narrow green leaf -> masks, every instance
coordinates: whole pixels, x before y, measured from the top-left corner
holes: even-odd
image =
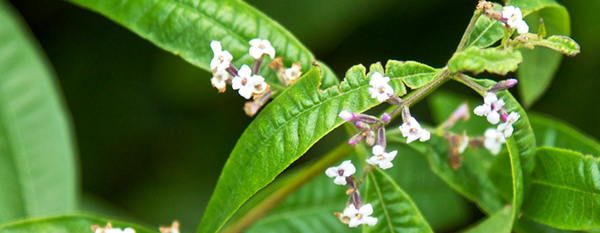
[[[568,36],[554,35],[547,38],[541,39],[533,39],[528,42],[535,46],[540,46],[548,48],[561,53],[568,56],[574,56],[580,53],[580,48],[579,44]]]
[[[511,224],[506,224],[512,222],[512,217],[511,215],[512,211],[512,207],[505,207],[499,211],[498,211],[480,223],[464,232],[465,233],[488,233],[492,232],[497,233],[510,233],[512,230]]]
[[[363,227],[363,232],[370,233],[370,232],[403,233],[434,233],[412,200],[395,182],[395,181],[382,171],[376,169],[368,174],[367,186],[365,194],[365,201],[372,204],[374,209],[373,216],[377,218],[378,222],[375,226],[369,227]]]
[[[209,65],[213,55],[209,45],[211,40],[221,41],[223,48],[231,52],[234,57],[234,63],[238,65],[252,63],[252,58],[248,55],[249,40],[256,38],[269,39],[276,51],[276,56],[282,56],[287,65],[297,61],[301,62],[304,72],[309,70],[315,58],[294,36],[280,25],[262,13],[240,0],[126,0],[71,0],[72,2],[97,12],[126,27],[145,39],[203,69],[210,70]],[[336,80],[328,80],[333,76],[327,75],[323,82],[324,87],[329,84],[333,84]]]
[[[75,209],[77,188],[73,145],[71,139],[69,123],[63,106],[52,76],[43,57],[19,18],[4,1],[0,1],[0,60],[0,223],[19,218],[65,213]]]
[[[117,221],[110,219],[106,219],[98,217],[86,215],[67,215],[65,216],[60,216],[38,219],[29,219],[0,226],[0,233],[29,233],[33,232],[42,233],[78,233],[91,232],[91,226],[94,225],[104,226],[105,224],[110,222],[114,227],[123,228],[129,227],[135,229],[137,233],[152,233],[157,232],[134,224]]]
[[[470,47],[462,51],[454,54],[448,64],[449,70],[453,72],[471,72],[476,73],[487,72],[501,75],[505,75],[509,72],[515,71],[522,60],[521,53],[518,51],[511,48],[491,48],[483,49],[475,47]]]
[[[520,66],[517,74],[520,81],[519,87],[519,91],[525,106],[531,106],[545,91],[549,86],[563,56],[558,53],[545,48],[537,48],[533,50],[525,49],[521,49],[523,57],[523,62]],[[508,3],[519,7],[527,17],[524,18],[528,24],[531,31],[535,32],[542,19],[548,35],[559,35],[570,36],[570,19],[567,9],[552,0],[512,0]]]
[[[575,128],[562,122],[540,114],[530,114],[530,118],[533,129],[535,133],[536,139],[540,146],[544,146],[564,148],[580,152],[584,154],[589,154],[598,157],[600,156],[600,144],[594,139],[577,131]]]
[[[369,85],[364,66],[355,66],[348,71],[345,80],[338,85],[319,91],[320,74],[317,68],[310,71],[293,86],[282,93],[263,109],[242,135],[233,150],[223,170],[200,225],[199,232],[213,232],[218,230],[244,202],[260,189],[264,187],[294,161],[304,154],[310,147],[329,132],[343,123],[341,119],[337,116],[341,110],[346,109],[357,112],[362,112],[379,104],[375,99],[371,98],[368,92]],[[407,65],[406,76],[392,77],[390,83],[394,88],[396,95],[402,95],[406,93],[402,80],[408,76],[423,75],[423,71]],[[435,75],[434,71],[428,74]]]
[[[598,211],[600,207],[600,159],[568,150],[546,147],[542,147],[536,151],[536,165],[532,175],[530,188],[524,206],[523,211],[529,218],[560,229],[577,230],[588,230],[600,228],[600,215]]]

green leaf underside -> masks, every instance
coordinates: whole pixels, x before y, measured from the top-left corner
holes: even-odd
[[[313,180],[291,195],[283,202],[270,212],[268,216],[262,218],[253,225],[245,232],[250,233],[269,233],[292,232],[357,232],[357,230],[352,231],[348,226],[342,223],[335,217],[333,213],[342,211],[348,198],[344,187],[333,184],[331,180],[324,175],[320,175]]]
[[[338,116],[339,112],[345,109],[356,112],[365,111],[379,104],[375,99],[371,98],[368,92],[369,86],[365,68],[361,65],[352,67],[347,73],[345,80],[338,85],[319,91],[319,70],[315,68],[310,71],[293,86],[282,93],[263,109],[256,118],[248,127],[239,139],[224,168],[218,183],[204,215],[199,232],[213,232],[221,228],[224,222],[251,196],[269,183],[288,166],[302,155],[315,143],[329,132],[343,123]],[[425,75],[420,64],[412,62],[404,63],[391,63],[387,66],[404,66],[396,69],[405,69],[406,76],[398,77],[391,76],[390,84],[394,89],[396,95],[402,96],[407,92],[402,81],[408,77]],[[429,69],[426,75],[435,75],[435,69]],[[382,66],[375,64],[372,69],[383,70]]]
[[[248,53],[250,39],[256,38],[269,39],[276,51],[276,56],[284,57],[284,62],[288,66],[297,61],[301,63],[304,72],[308,71],[315,59],[309,50],[305,47],[289,32],[276,22],[257,10],[240,0],[93,0],[71,0],[72,2],[102,14],[162,48],[205,70],[210,70],[209,65],[213,55],[209,45],[212,40],[220,41],[224,49],[230,51],[234,57],[234,62],[238,67],[243,64],[251,64],[252,59]],[[323,81],[323,86],[336,83],[328,74]]]
[[[396,184],[394,180],[385,173],[377,169],[368,174],[367,182],[365,192],[365,201],[372,204],[374,211],[372,216],[378,218],[378,223],[374,226],[367,226],[363,227],[363,233],[378,232],[384,232],[389,233],[393,232],[402,233],[434,233],[410,197]]]
[[[136,230],[136,233],[153,233],[158,232],[129,223],[85,215],[67,215],[65,216],[61,216],[39,219],[32,219],[8,224],[0,226],[0,233],[29,233],[33,232],[40,233],[78,233],[91,232],[91,226],[96,225],[103,226],[110,221],[113,227],[122,228],[130,227]]]
[[[545,48],[537,48],[533,50],[525,49],[521,49],[523,57],[523,63],[521,64],[517,73],[520,83],[518,88],[523,102],[525,106],[531,106],[546,90],[549,86],[559,66],[563,55]],[[511,0],[510,4],[517,6],[528,16],[525,19],[529,26],[532,33],[538,30],[540,19],[543,19],[546,30],[549,35],[562,35],[566,36],[570,35],[570,19],[567,10],[553,0]],[[552,46],[555,43],[544,43],[548,46]]]
[[[68,122],[51,74],[46,66],[43,56],[37,51],[37,47],[31,39],[19,18],[4,1],[0,1],[0,57],[0,223],[19,218],[63,213],[75,210],[76,200],[76,179],[73,147]]]
[[[502,75],[505,75],[509,72],[515,71],[522,60],[521,54],[519,51],[509,48],[491,48],[483,49],[475,47],[470,47],[462,51],[454,54],[448,63],[449,70],[453,72],[472,72],[476,74],[486,72]]]
[[[541,147],[536,154],[536,165],[532,175],[530,189],[523,210],[526,216],[543,223],[557,228],[573,230],[587,230],[600,228],[600,159],[568,150],[546,147]]]
[[[511,233],[512,229],[511,225],[506,223],[511,221],[512,207],[505,207],[499,211],[498,211],[480,223],[464,232],[465,233],[488,233],[492,232],[497,233]]]

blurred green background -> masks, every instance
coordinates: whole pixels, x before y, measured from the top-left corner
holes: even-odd
[[[100,208],[118,215],[155,225],[168,223],[175,218],[181,220],[188,231],[194,229],[218,177],[220,170],[236,140],[250,120],[242,112],[243,100],[231,92],[221,95],[210,86],[209,74],[158,48],[104,17],[62,1],[16,0],[12,2],[24,17],[52,64],[71,113],[79,151],[81,181],[86,208]],[[288,28],[320,58],[341,75],[349,66],[360,63],[365,64],[389,59],[416,60],[438,67],[444,65],[454,49],[469,19],[476,1],[418,0],[393,1],[389,0],[368,1],[360,0],[253,0],[249,2]],[[566,58],[547,93],[532,109],[566,121],[592,136],[600,139],[600,103],[600,26],[600,0],[585,1],[561,1],[571,13],[573,37],[581,44],[582,53],[575,58]],[[426,113],[426,104],[422,104],[417,112]],[[458,89],[455,85],[444,87]]]

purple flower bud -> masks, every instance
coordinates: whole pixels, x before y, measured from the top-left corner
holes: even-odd
[[[504,111],[502,111],[501,116],[500,114],[501,120],[502,122],[506,122],[508,118],[508,113]]]
[[[383,113],[380,118],[383,123],[388,123],[390,122],[392,117],[387,113]]]
[[[518,80],[514,79],[508,79],[500,81],[493,86],[489,89],[489,92],[496,92],[509,89],[513,87],[517,84],[518,84]]]
[[[353,136],[348,140],[348,144],[353,146],[356,145],[362,141],[364,137],[364,134],[361,132]]]
[[[358,121],[354,122],[355,127],[362,130],[370,129],[369,124],[366,123],[362,121]]]
[[[356,114],[347,110],[343,110],[337,115],[345,121],[355,121],[356,119]]]

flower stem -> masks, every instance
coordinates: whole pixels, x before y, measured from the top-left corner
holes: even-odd
[[[462,83],[475,91],[483,97],[488,90],[488,88],[486,88],[477,83],[472,80],[467,76],[463,74],[457,74],[453,76],[453,79],[461,83]]]

